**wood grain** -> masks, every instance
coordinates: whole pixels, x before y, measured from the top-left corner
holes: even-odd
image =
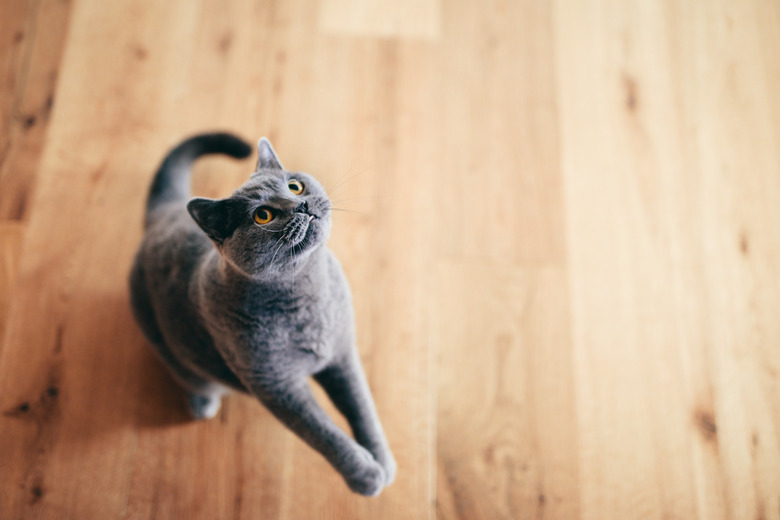
[[[9,222],[0,220],[0,338],[3,337],[11,305],[13,301],[13,292],[15,288],[25,229],[24,223],[16,222]],[[0,350],[3,345],[0,341]]]
[[[780,81],[780,6],[766,0],[661,2],[607,0],[362,2],[344,0],[131,2],[16,0],[0,5],[0,272],[0,518],[186,518],[697,519],[780,519]],[[271,138],[285,165],[322,178],[337,208],[330,245],[342,260],[354,291],[360,353],[399,467],[398,481],[373,500],[353,495],[327,464],[247,396],[230,396],[216,420],[188,422],[178,389],[149,349],[130,315],[124,284],[139,237],[144,198],[154,168],[168,147],[188,134],[215,128]],[[193,182],[197,194],[223,197],[242,182],[253,164],[209,157],[196,166]]]
[[[34,185],[38,163],[43,147],[50,114],[55,101],[55,88],[68,25],[70,2],[57,0],[3,2],[0,6],[0,81],[0,180],[0,220],[24,220]]]
[[[441,18],[440,13],[441,3],[435,0],[324,0],[320,3],[319,14],[319,28],[327,33],[356,36],[383,37],[413,39],[434,40],[439,37],[441,28],[440,23]]]

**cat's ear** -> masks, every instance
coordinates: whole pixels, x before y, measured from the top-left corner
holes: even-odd
[[[226,239],[230,237],[243,220],[243,205],[238,201],[232,198],[218,200],[203,198],[192,198],[187,205],[187,210],[194,220],[211,239],[220,244]]]
[[[273,148],[270,142],[267,138],[263,137],[258,141],[258,161],[256,171],[263,169],[283,170],[284,169]]]

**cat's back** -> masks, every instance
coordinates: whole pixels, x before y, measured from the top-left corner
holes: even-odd
[[[191,320],[197,314],[190,296],[190,284],[199,264],[213,247],[209,240],[190,219],[184,208],[172,207],[166,211],[161,211],[145,232],[142,242],[137,253],[130,277],[130,286],[134,309],[137,315],[141,314],[139,321],[149,322],[154,319],[153,324],[144,327],[148,335],[167,336],[166,329],[170,328],[171,321]]]
[[[158,217],[146,230],[135,261],[143,267],[146,276],[155,282],[161,284],[161,289],[170,284],[178,284],[189,279],[204,256],[214,249],[209,240],[188,215],[184,207],[174,207],[168,211],[160,213]]]

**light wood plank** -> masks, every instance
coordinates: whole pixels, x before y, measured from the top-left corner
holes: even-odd
[[[442,168],[436,178],[444,193],[436,201],[442,212],[436,238],[438,260],[435,269],[435,343],[439,346],[438,467],[439,518],[456,519],[578,518],[577,443],[569,318],[569,292],[565,261],[561,177],[558,159],[552,20],[549,6],[537,2],[493,3],[484,4],[449,4],[445,11],[445,50],[442,69],[444,85]]]

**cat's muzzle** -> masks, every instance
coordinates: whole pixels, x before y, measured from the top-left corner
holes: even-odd
[[[317,217],[311,214],[299,212],[296,211],[292,219],[286,229],[285,235],[288,242],[294,246],[298,245],[305,239],[310,227],[312,221]]]

